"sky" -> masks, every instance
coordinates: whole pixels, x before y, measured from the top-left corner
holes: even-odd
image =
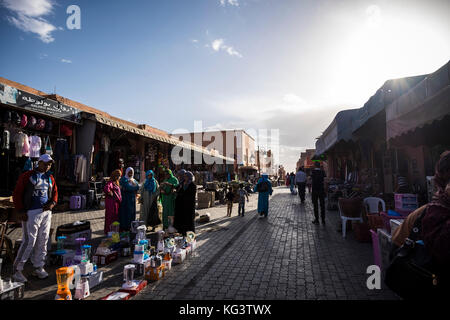
[[[55,93],[136,123],[144,123],[169,132],[182,129],[194,131],[194,121],[201,121],[205,130],[240,128],[260,137],[265,130],[279,133],[279,162],[291,172],[302,151],[315,147],[315,141],[331,122],[338,111],[361,107],[386,80],[434,72],[450,60],[450,1],[430,0],[354,0],[116,0],[112,1],[76,0],[0,0],[0,36],[3,43],[0,55],[0,76],[49,93]],[[74,11],[68,9],[71,4],[80,7],[80,29],[69,29]]]

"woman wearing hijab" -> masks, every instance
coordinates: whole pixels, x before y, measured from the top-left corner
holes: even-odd
[[[194,222],[195,218],[195,201],[197,189],[194,181],[194,177],[192,173],[188,171],[184,176],[183,183],[179,189],[177,196],[175,209],[174,226],[178,232],[185,236],[187,231],[195,232],[195,226]]]
[[[257,184],[254,189],[254,192],[258,192],[258,206],[257,210],[261,218],[264,214],[264,218],[268,216],[269,202],[269,195],[272,195],[273,191],[272,186],[268,178],[268,174],[264,174],[263,173],[262,178],[259,179]]]
[[[151,226],[153,232],[155,227],[161,223],[158,212],[158,205],[157,207],[158,197],[159,185],[157,181],[154,177],[154,173],[151,169],[146,172],[146,179],[145,183],[141,187],[140,191],[141,197],[141,207],[140,220],[145,222],[146,226]]]
[[[110,228],[112,223],[119,220],[119,207],[122,199],[119,180],[121,176],[120,170],[116,170],[111,173],[110,179],[107,183],[104,188],[105,200],[105,216],[104,235],[111,231]]]
[[[134,178],[134,169],[130,167],[126,169],[125,177],[124,175],[120,180],[120,184],[122,195],[122,201],[119,210],[119,217],[120,229],[123,231],[129,231],[131,227],[131,222],[136,220],[136,194],[139,189],[139,184]]]
[[[168,220],[172,220],[174,215],[175,203],[176,194],[175,191],[179,184],[178,179],[174,177],[172,172],[170,169],[166,169],[166,179],[161,185],[161,194],[163,209],[163,228],[164,230],[168,228],[170,224],[173,224]]]

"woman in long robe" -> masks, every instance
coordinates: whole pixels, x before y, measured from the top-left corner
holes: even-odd
[[[262,216],[267,217],[269,208],[269,195],[272,195],[273,191],[272,186],[268,178],[268,174],[263,174],[254,189],[254,192],[258,192],[258,206],[257,211],[260,215],[262,218]],[[263,192],[259,192],[258,187],[263,183],[267,183],[268,185],[268,191]]]
[[[160,187],[161,191],[161,195],[163,210],[163,228],[164,230],[168,228],[174,215],[175,207],[175,201],[176,195],[175,191],[179,184],[178,179],[174,177],[171,170],[167,168],[166,173],[166,180],[162,183]]]
[[[122,200],[121,192],[120,187],[119,180],[121,176],[120,170],[116,170],[111,174],[110,179],[107,183],[104,188],[105,200],[105,215],[104,234],[106,234],[112,230],[110,228],[112,223],[119,220],[119,207]]]
[[[157,225],[161,224],[161,221],[159,217],[157,202],[158,202],[159,185],[157,181],[154,177],[154,173],[151,169],[146,172],[146,179],[145,183],[141,186],[140,190],[141,200],[140,199],[141,205],[140,220],[144,222],[146,226],[151,226],[153,232]]]
[[[176,200],[174,223],[175,229],[185,237],[187,231],[191,231],[195,232],[195,200],[197,188],[194,182],[194,177],[192,173],[188,171],[184,176],[183,185],[179,189]]]
[[[120,183],[122,195],[122,201],[119,210],[119,215],[120,231],[129,231],[131,227],[131,222],[136,220],[136,195],[139,188],[139,184],[134,178],[134,169],[130,167],[126,169],[125,176],[121,177]]]

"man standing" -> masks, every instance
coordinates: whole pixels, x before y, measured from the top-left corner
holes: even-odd
[[[324,179],[326,176],[324,171],[320,167],[320,162],[314,162],[315,167],[312,171],[311,175],[312,179],[312,200],[314,207],[314,212],[315,220],[312,222],[315,224],[319,224],[318,211],[318,201],[320,201],[321,216],[322,224],[326,225],[325,224],[325,198]]]
[[[57,203],[58,195],[57,188],[54,177],[48,172],[54,161],[48,154],[44,154],[39,157],[37,168],[23,173],[19,178],[13,194],[13,199],[15,207],[22,219],[22,243],[20,247],[13,267],[15,271],[13,279],[19,282],[26,282],[27,280],[22,273],[24,265],[31,255],[31,261],[35,269],[32,274],[41,279],[48,277],[48,275],[44,268],[51,221],[52,210]]]
[[[298,171],[295,176],[295,184],[296,184],[298,188],[298,192],[302,205],[305,201],[305,193],[306,181],[307,177],[303,167],[300,167]]]

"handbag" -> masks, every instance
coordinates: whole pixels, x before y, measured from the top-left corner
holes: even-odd
[[[424,210],[416,220],[409,236],[404,243],[396,252],[390,264],[386,270],[385,279],[386,285],[399,296],[405,299],[431,298],[435,298],[439,296],[440,286],[440,278],[437,273],[431,257],[420,238],[422,225],[422,219],[428,210]]]
[[[44,145],[45,153],[51,156],[53,153],[51,145],[49,141],[49,137],[47,135],[45,142],[45,147]]]

